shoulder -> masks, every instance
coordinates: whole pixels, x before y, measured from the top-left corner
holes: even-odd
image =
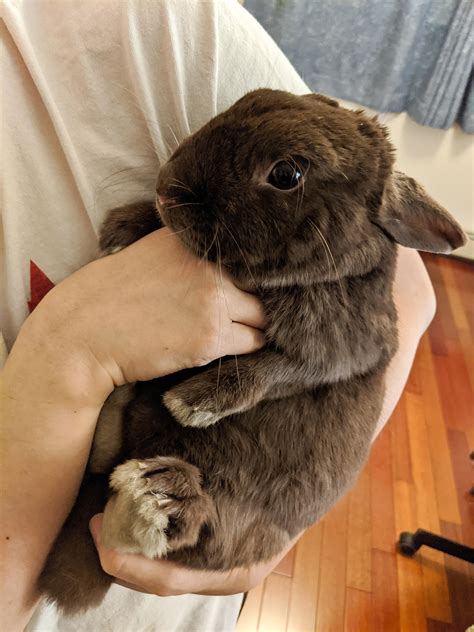
[[[166,76],[164,66],[175,84],[166,87],[174,96],[174,105],[187,108],[188,131],[193,132],[214,116],[228,107],[247,92],[262,87],[269,87],[297,93],[309,92],[307,87],[280,49],[249,12],[236,0],[222,0],[191,2],[179,0],[163,0],[153,3],[145,3],[134,0],[129,2],[130,12],[127,19],[132,20],[137,36],[142,42],[141,51],[155,67],[157,79]]]

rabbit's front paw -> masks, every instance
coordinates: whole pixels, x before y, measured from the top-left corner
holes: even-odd
[[[204,391],[198,392],[193,389],[190,390],[187,386],[180,385],[166,392],[163,397],[163,402],[176,420],[183,426],[202,427],[206,427],[215,423],[225,414],[221,411],[219,413],[216,409],[216,402],[214,398],[210,397],[208,392]]]
[[[216,366],[201,374],[192,377],[173,387],[163,395],[163,401],[165,405],[177,421],[183,426],[204,427],[210,426],[225,417],[246,410],[255,403],[254,390],[245,378],[245,371],[240,374],[233,363],[228,362],[222,364],[221,368]]]

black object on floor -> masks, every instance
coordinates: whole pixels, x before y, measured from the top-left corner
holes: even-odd
[[[406,532],[402,532],[399,537],[398,546],[398,550],[405,555],[411,557],[417,552],[420,547],[424,545],[456,557],[474,564],[474,548],[467,546],[419,528],[415,533]]]

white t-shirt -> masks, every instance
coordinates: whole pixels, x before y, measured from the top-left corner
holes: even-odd
[[[24,319],[48,289],[96,256],[98,230],[108,208],[152,196],[157,170],[180,141],[250,90],[260,87],[282,88],[299,94],[309,91],[276,45],[236,0],[3,0],[1,26],[3,106],[2,201],[2,294],[0,304],[0,328],[10,349]],[[52,606],[40,608],[27,629],[44,632],[191,632],[224,632],[234,627],[242,596],[220,597],[186,596],[163,598],[139,594],[114,584],[100,608],[73,620],[60,617]]]

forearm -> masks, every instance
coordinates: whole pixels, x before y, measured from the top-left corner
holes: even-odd
[[[104,376],[93,374],[85,356],[72,349],[67,349],[67,341],[52,341],[50,335],[43,339],[43,328],[32,316],[22,330],[1,375],[1,415],[2,419],[0,455],[2,512],[0,518],[1,530],[1,584],[2,619],[4,628],[11,631],[22,630],[28,621],[37,600],[36,581],[49,550],[71,507],[80,484],[90,447],[100,406],[101,393],[97,387],[102,381],[105,387]]]
[[[398,246],[398,252],[397,265],[394,283],[393,295],[398,317],[398,334],[399,342],[398,349],[387,368],[386,377],[386,389],[382,409],[376,429],[376,437],[390,417],[401,396],[410,372],[419,342],[434,316],[436,308],[436,300],[433,288],[427,272],[419,254],[414,250]]]

